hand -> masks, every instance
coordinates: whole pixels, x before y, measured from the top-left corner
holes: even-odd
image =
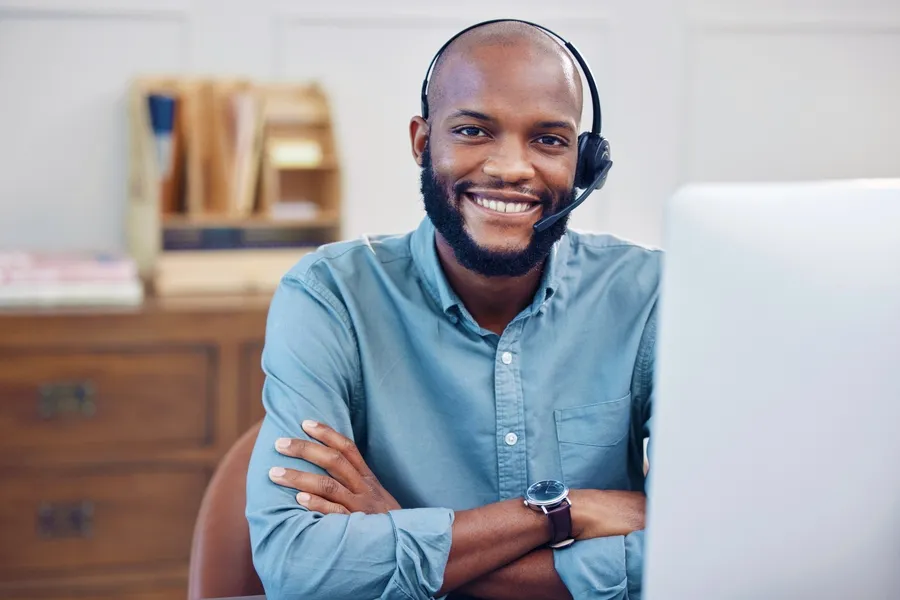
[[[612,490],[570,490],[572,525],[572,535],[578,540],[625,535],[645,528],[646,497],[644,493]]]
[[[277,467],[270,470],[270,478],[277,484],[301,491],[297,495],[298,502],[310,510],[323,513],[350,514],[357,511],[371,514],[384,513],[401,508],[395,499],[383,488],[365,462],[353,441],[325,425],[311,421],[304,421],[302,425],[305,432],[320,443],[297,439],[282,438],[276,441],[276,450],[283,455],[303,459],[324,469],[330,476]]]

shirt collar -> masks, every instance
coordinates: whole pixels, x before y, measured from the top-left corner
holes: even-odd
[[[422,275],[425,288],[432,297],[440,306],[444,313],[455,319],[454,309],[464,309],[461,301],[447,281],[439,260],[435,244],[435,229],[430,219],[426,216],[412,235],[411,242],[412,256]],[[567,233],[552,246],[548,259],[547,266],[544,272],[540,287],[531,306],[531,312],[537,312],[556,293],[564,280],[570,244]]]

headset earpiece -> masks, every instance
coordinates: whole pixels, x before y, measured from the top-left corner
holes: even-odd
[[[578,155],[575,179],[575,188],[584,189],[590,186],[610,161],[610,147],[608,141],[600,135],[589,132],[583,132],[578,139]]]

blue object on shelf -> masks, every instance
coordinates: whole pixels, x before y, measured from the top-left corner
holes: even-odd
[[[175,98],[159,94],[150,94],[148,99],[151,121],[151,126],[155,134],[171,134],[174,126],[175,106],[176,102]]]
[[[150,94],[148,98],[151,126],[154,132],[157,153],[157,157],[161,178],[166,179],[170,174],[172,167],[172,138],[174,126],[176,105],[176,98],[160,94]]]

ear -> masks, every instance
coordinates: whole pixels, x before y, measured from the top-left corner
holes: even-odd
[[[429,131],[429,125],[421,116],[416,116],[411,119],[409,127],[411,145],[413,157],[418,165],[422,167],[422,158],[425,148]]]

